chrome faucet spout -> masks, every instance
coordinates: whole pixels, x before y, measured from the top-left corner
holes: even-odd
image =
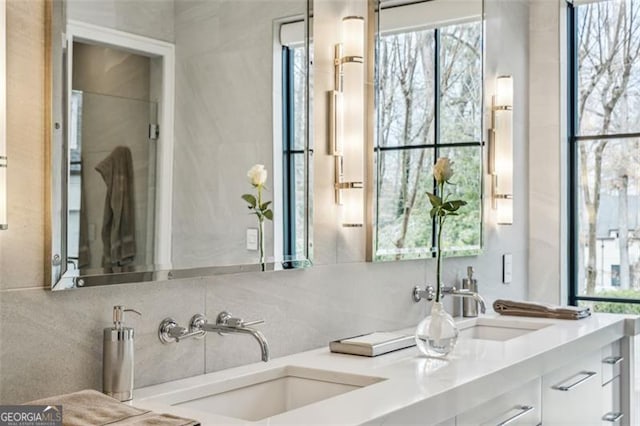
[[[486,305],[485,301],[481,295],[475,292],[465,289],[458,290],[454,287],[452,292],[447,294],[455,296],[466,298],[473,298],[480,306],[481,313],[484,314],[486,313]]]
[[[473,298],[477,301],[480,306],[481,313],[484,314],[486,313],[486,303],[482,296],[480,294],[476,293],[475,292]]]
[[[241,318],[233,317],[230,313],[223,311],[217,317],[215,323],[209,323],[205,315],[197,314],[192,317],[188,329],[184,327],[179,326],[175,320],[171,318],[166,318],[161,323],[158,330],[158,335],[161,342],[167,344],[172,343],[176,343],[189,338],[200,338],[205,336],[209,332],[216,332],[221,335],[232,334],[247,334],[253,337],[259,344],[261,351],[261,359],[265,362],[269,361],[270,355],[269,346],[267,340],[263,334],[251,326],[264,323],[264,320],[260,320],[247,322]]]
[[[215,323],[209,323],[206,317],[202,315],[196,315],[191,319],[190,330],[195,331],[200,331],[203,333],[212,332],[216,332],[221,335],[230,334],[247,334],[253,337],[259,344],[261,351],[261,360],[265,362],[269,361],[270,352],[267,340],[263,334],[252,326],[264,323],[264,320],[260,320],[247,322],[241,318],[233,317],[228,311],[222,311],[217,317]]]
[[[476,292],[466,289],[458,289],[455,287],[442,287],[441,292],[442,296],[449,295],[464,298],[473,298],[480,306],[481,313],[486,314],[486,303],[482,296]],[[418,286],[413,288],[413,301],[418,302],[422,299],[430,301],[434,299],[436,291],[432,286],[428,286],[423,289]]]
[[[269,361],[270,357],[269,347],[266,339],[263,334],[259,331],[251,328],[243,328],[238,330],[238,332],[248,334],[252,336],[258,343],[261,349],[261,361],[265,362]]]
[[[250,327],[238,326],[229,326],[227,325],[204,323],[200,329],[205,332],[216,332],[220,334],[229,334],[233,333],[246,334],[252,336],[259,344],[261,351],[261,360],[265,362],[269,361],[270,353],[268,343],[264,335],[260,331]]]

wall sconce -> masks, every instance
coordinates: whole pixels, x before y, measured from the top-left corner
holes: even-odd
[[[363,189],[363,181],[345,181],[344,170],[345,143],[349,145],[349,142],[362,144],[364,140],[362,132],[363,126],[358,124],[363,122],[364,116],[362,98],[360,94],[363,86],[364,24],[364,18],[357,16],[349,16],[342,19],[343,33],[343,43],[335,44],[334,59],[335,75],[334,90],[329,92],[329,112],[330,116],[329,143],[329,154],[335,157],[335,172],[334,183],[336,204],[343,205],[343,190],[350,189]],[[360,120],[345,120],[346,114],[361,114]],[[345,130],[345,122],[349,123],[349,128]]]
[[[511,76],[498,76],[496,82],[496,91],[492,101],[491,118],[491,128],[489,134],[489,172],[491,176],[491,186],[492,208],[497,211],[497,223],[503,225],[511,225],[513,221],[513,114],[512,108],[513,104],[513,82]]]

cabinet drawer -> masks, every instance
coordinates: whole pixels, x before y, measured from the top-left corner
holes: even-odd
[[[601,364],[601,351],[599,350],[593,353],[560,368],[544,376],[542,382],[543,425],[601,425],[603,413],[602,402]]]
[[[616,341],[610,345],[603,347],[601,352],[602,366],[602,384],[605,384],[614,378],[620,375],[620,369],[623,359],[621,355],[621,348],[620,341]]]
[[[515,390],[502,395],[457,416],[456,421],[456,426],[481,425],[493,426],[502,425],[529,425],[533,426],[538,425],[541,421],[541,416],[540,379],[536,379]]]
[[[604,426],[619,425],[623,415],[621,410],[620,389],[620,377],[616,376],[602,387],[602,405],[603,409],[602,424]]]

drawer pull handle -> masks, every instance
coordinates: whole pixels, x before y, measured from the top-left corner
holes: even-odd
[[[604,421],[614,423],[618,422],[623,416],[623,412],[610,412],[606,414],[602,417],[603,422]]]
[[[534,408],[533,406],[523,405],[517,405],[511,410],[518,410],[518,412],[512,416],[501,422],[496,424],[496,426],[505,426],[510,424],[535,409]]]
[[[619,364],[624,358],[621,356],[609,356],[605,358],[602,361],[604,364],[613,365]]]
[[[572,383],[568,385],[563,385],[561,384],[552,386],[552,389],[563,391],[569,391],[577,386],[582,383],[583,383],[597,374],[596,372],[590,371],[581,371],[571,378],[582,376],[582,377]]]

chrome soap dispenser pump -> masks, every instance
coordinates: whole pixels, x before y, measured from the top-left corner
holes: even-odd
[[[103,332],[103,393],[121,401],[126,401],[131,400],[133,396],[134,374],[134,329],[130,327],[124,327],[125,312],[133,312],[141,316],[141,313],[132,309],[125,309],[124,305],[113,306],[113,327],[105,328]]]

